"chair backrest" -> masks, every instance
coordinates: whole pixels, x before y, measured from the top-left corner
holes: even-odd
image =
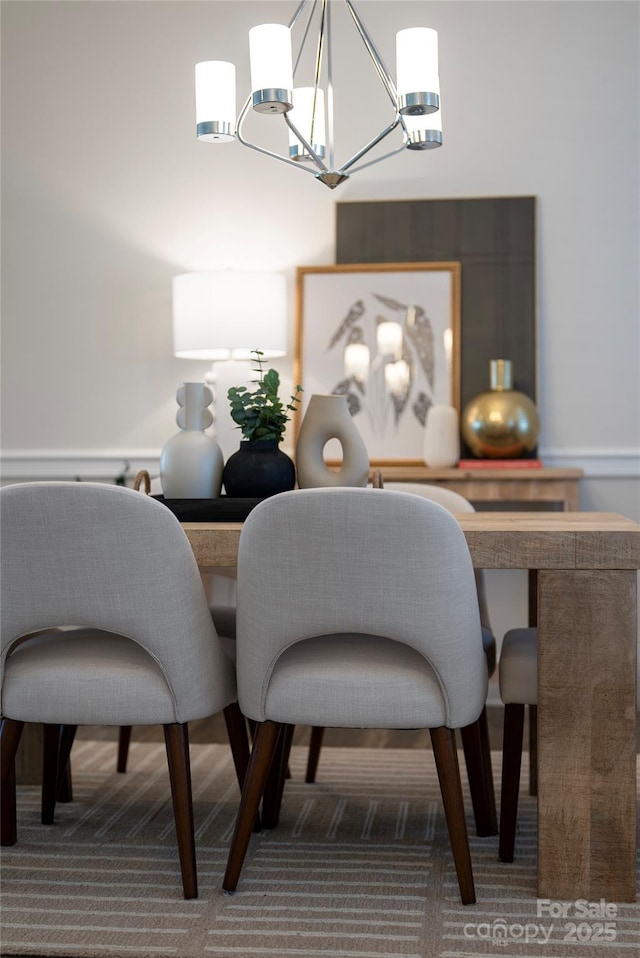
[[[384,490],[401,491],[418,495],[438,503],[453,514],[476,512],[471,502],[457,492],[444,487],[425,483],[413,483],[391,482],[384,481]]]
[[[471,502],[457,492],[440,486],[418,483],[384,482],[384,489],[402,491],[415,494],[439,503],[453,514],[463,514],[477,511]],[[492,633],[492,629],[489,616],[486,585],[484,572],[481,568],[474,570],[482,627]]]
[[[96,483],[42,482],[6,486],[0,490],[1,549],[0,584],[2,596],[0,677],[8,650],[21,637],[39,630],[65,626],[89,627],[123,635],[139,644],[158,663],[173,694],[179,722],[218,711],[233,699],[233,676],[215,631],[193,553],[177,519],[168,509],[150,497],[122,487]]]
[[[331,488],[287,492],[264,501],[250,513],[241,533],[238,564],[237,663],[241,699],[253,717],[262,715],[269,680],[277,659],[292,644],[315,636],[348,633],[382,636],[413,647],[429,661],[441,683],[448,705],[449,722],[454,726],[460,715],[475,710],[479,696],[478,679],[485,667],[473,568],[467,544],[458,522],[440,505],[401,491]]]

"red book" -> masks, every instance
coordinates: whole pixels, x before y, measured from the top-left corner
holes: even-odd
[[[540,468],[544,465],[540,459],[461,459],[458,464],[458,468],[467,470],[490,469],[531,469]]]

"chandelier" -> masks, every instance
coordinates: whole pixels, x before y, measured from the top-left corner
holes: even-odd
[[[196,125],[198,138],[206,142],[223,143],[238,140],[245,146],[310,173],[332,190],[354,173],[403,151],[432,149],[442,145],[442,130],[436,30],[425,27],[402,29],[396,35],[396,74],[394,79],[384,63],[351,0],[343,0],[368,55],[374,77],[381,85],[389,101],[389,122],[377,135],[344,161],[337,163],[334,139],[334,70],[332,38],[332,5],[339,0],[301,0],[289,24],[265,23],[249,30],[251,89],[236,120],[236,81],[234,64],[226,61],[206,61],[196,64]],[[280,116],[288,128],[289,154],[276,152],[249,139],[244,132],[245,123],[252,110],[259,114]],[[403,142],[388,152],[374,158],[365,159],[370,151],[398,128]],[[297,85],[305,65],[305,49],[309,66],[306,85]],[[313,24],[315,28],[315,55],[308,57]],[[294,32],[299,39],[295,57],[293,51]]]

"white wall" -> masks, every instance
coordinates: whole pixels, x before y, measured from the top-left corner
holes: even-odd
[[[199,268],[252,267],[285,270],[290,282],[290,325],[292,330],[295,266],[334,262],[335,200],[517,195],[537,195],[539,218],[539,370],[543,449],[554,455],[625,453],[633,470],[640,443],[638,280],[638,4],[631,2],[361,2],[358,6],[387,63],[393,67],[395,30],[419,22],[439,29],[446,144],[440,151],[403,155],[359,174],[333,193],[309,176],[235,145],[215,147],[196,142],[193,126],[193,66],[198,59],[228,57],[238,63],[240,82],[248,83],[247,28],[260,21],[289,19],[296,2],[3,2],[2,3],[3,347],[3,447],[7,452],[157,450],[174,430],[175,386],[185,378],[202,378],[206,365],[174,359],[171,349],[171,276]],[[362,139],[378,126],[377,103],[368,107],[370,84],[353,69],[349,120]],[[339,47],[351,51],[352,28],[346,22],[339,31]],[[291,354],[279,367],[290,376]]]

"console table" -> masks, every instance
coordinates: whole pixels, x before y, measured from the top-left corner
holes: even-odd
[[[542,503],[550,509],[561,511],[579,511],[579,483],[584,471],[577,468],[542,467],[538,468],[494,468],[484,467],[477,469],[446,468],[440,469],[400,464],[394,465],[377,466],[376,471],[382,474],[383,481],[426,483],[440,485],[453,490],[474,503],[498,502],[513,503],[526,503],[529,509],[532,502]]]

